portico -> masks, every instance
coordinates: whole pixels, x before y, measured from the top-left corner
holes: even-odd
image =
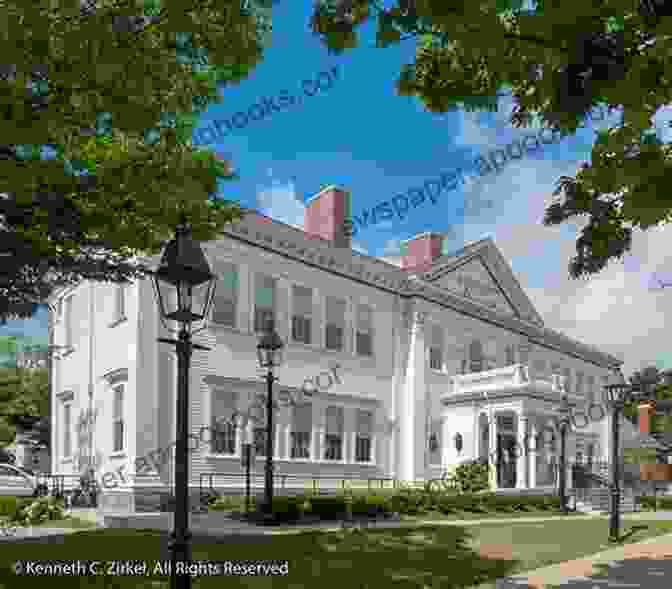
[[[559,432],[556,427],[557,407],[564,390],[561,379],[553,376],[549,380],[541,375],[530,376],[530,367],[523,363],[498,369],[453,377],[453,390],[442,396],[444,440],[450,442],[458,434],[468,436],[468,428],[472,429],[471,443],[465,445],[465,451],[457,455],[454,448],[444,446],[445,456],[444,466],[449,471],[462,461],[472,459],[488,460],[493,474],[491,485],[493,489],[533,489],[552,488],[557,484],[560,444]],[[578,450],[574,435],[568,431],[567,442],[568,457]],[[589,452],[594,453],[596,448],[592,444]],[[568,481],[571,486],[571,477],[568,469]],[[580,438],[591,437],[590,432]]]

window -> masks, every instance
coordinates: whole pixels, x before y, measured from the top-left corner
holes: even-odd
[[[346,301],[328,296],[326,298],[326,334],[325,343],[326,349],[333,350],[344,350],[345,317]]]
[[[536,359],[533,363],[534,372],[539,375],[543,375],[545,373],[546,367],[546,362],[542,359]]]
[[[584,373],[581,371],[577,371],[576,376],[576,393],[580,393],[584,392],[583,388],[584,380]]]
[[[237,408],[237,404],[238,398],[235,392],[220,390],[214,390],[212,398],[212,409],[211,422],[212,426],[211,453],[216,454],[220,454],[231,455],[235,454],[236,446],[237,423],[234,415]]]
[[[115,313],[114,318],[115,322],[120,321],[126,318],[126,300],[127,286],[125,283],[115,284]]]
[[[356,354],[363,356],[373,356],[373,310],[369,306],[359,304],[357,308],[356,341]]]
[[[506,345],[505,350],[505,356],[506,366],[510,366],[514,364],[515,364],[515,347],[512,345]]]
[[[292,287],[293,293],[292,339],[297,342],[307,344],[311,344],[311,333],[313,305],[313,292],[311,288],[295,285]]]
[[[123,407],[123,399],[124,385],[118,385],[114,390],[113,427],[113,452],[118,452],[123,450],[124,444],[124,430]]]
[[[277,280],[275,278],[261,274],[257,274],[256,281],[254,328],[257,333],[264,331],[269,320],[275,320],[276,309],[275,305],[276,299]]]
[[[595,382],[595,378],[592,374],[586,377],[586,385],[589,401],[593,403],[596,399]]]
[[[305,459],[310,458],[310,446],[312,427],[312,406],[311,402],[293,406],[293,416],[292,429],[290,434],[291,438],[291,458],[301,458]]]
[[[483,370],[483,363],[484,359],[483,354],[483,348],[482,344],[479,340],[475,340],[470,343],[469,349],[469,366],[470,372],[479,372]]]
[[[65,317],[64,321],[65,339],[65,344],[66,348],[73,348],[73,296],[71,295],[66,299],[65,306]]]
[[[565,390],[569,392],[572,390],[571,385],[571,371],[568,367],[563,369],[564,382]]]
[[[430,421],[429,436],[429,463],[433,465],[440,464],[441,458],[441,419]]]
[[[236,319],[238,294],[238,272],[237,268],[234,264],[226,263],[222,264],[223,270],[220,275],[215,290],[213,301],[212,321],[217,324],[230,327],[235,327],[237,323]]]
[[[371,412],[359,410],[357,412],[357,428],[355,452],[355,462],[371,462],[371,448],[372,422],[373,416]]]
[[[343,425],[344,421],[342,408],[330,406],[326,411],[325,455],[324,453],[324,460],[342,460],[343,438]]]
[[[433,325],[431,332],[431,339],[429,352],[430,368],[434,370],[443,370],[443,331],[440,326]]]
[[[63,409],[63,428],[64,433],[63,442],[63,457],[66,458],[71,457],[72,453],[71,438],[71,429],[72,425],[71,418],[71,405],[65,405]]]

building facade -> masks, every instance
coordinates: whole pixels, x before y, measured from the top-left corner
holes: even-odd
[[[195,493],[207,473],[231,473],[214,486],[242,485],[240,456],[244,435],[257,447],[255,470],[263,471],[263,420],[207,431],[223,418],[252,407],[266,387],[255,356],[259,330],[271,316],[286,347],[275,390],[297,395],[307,378],[318,385],[313,394],[298,405],[281,404],[277,409],[274,447],[276,472],[308,481],[313,477],[394,478],[405,481],[434,479],[465,460],[483,457],[498,465],[492,485],[498,488],[533,489],[554,487],[559,444],[538,442],[555,418],[563,390],[577,407],[599,400],[602,386],[622,361],[547,328],[493,242],[487,238],[448,254],[443,236],[423,233],[407,242],[404,256],[398,264],[353,252],[343,227],[350,196],[345,190],[330,185],[307,203],[304,231],[250,211],[217,241],[202,244],[218,281],[210,324],[193,339],[211,350],[193,352],[190,376],[190,483]],[[174,446],[177,365],[173,347],[156,340],[174,336],[161,324],[151,282],[144,279],[124,285],[84,283],[53,293],[54,344],[67,348],[55,357],[52,381],[53,471],[70,475],[89,465],[102,481],[101,507],[112,510],[136,510],[172,485],[172,451],[161,460],[145,460]],[[609,459],[609,415],[569,435],[569,453]]]

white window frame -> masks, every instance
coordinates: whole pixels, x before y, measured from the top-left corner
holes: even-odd
[[[274,280],[273,302],[272,312],[275,323],[276,331],[278,328],[278,299],[280,292],[280,279],[279,277],[269,273],[261,271],[256,271],[253,273],[252,306],[252,323],[253,333],[259,334],[262,333],[263,326],[257,326],[257,294],[261,276]],[[266,307],[262,307],[262,309],[266,309]]]
[[[114,313],[113,326],[127,319],[127,305],[128,283],[122,282],[114,285]]]
[[[375,420],[375,411],[372,409],[367,409],[357,408],[355,412],[355,445],[353,455],[354,462],[358,464],[375,464],[374,453]],[[371,432],[368,436],[359,432],[359,412],[368,413],[371,417]],[[368,440],[368,460],[358,460],[358,452],[360,445],[360,441],[364,440]]]
[[[331,352],[340,352],[342,353],[347,351],[347,339],[346,335],[348,330],[348,310],[349,306],[347,298],[334,295],[325,295],[324,300],[324,326],[323,330],[324,336],[324,349]],[[340,348],[332,348],[328,347],[327,331],[329,326],[328,320],[329,316],[328,313],[329,299],[334,299],[344,304],[343,307],[342,335]]]
[[[62,450],[62,456],[63,460],[71,460],[73,456],[72,432],[73,428],[72,417],[72,408],[73,404],[71,401],[62,403],[63,411],[63,425]],[[66,420],[66,415],[70,418]]]
[[[356,302],[354,309],[354,321],[355,325],[353,346],[355,355],[359,357],[371,358],[375,357],[375,340],[374,336],[375,332],[375,310],[373,306],[367,303]],[[367,307],[370,311],[370,327],[368,328],[368,332],[361,331],[359,324],[359,306]],[[358,342],[358,337],[360,333],[370,335],[370,354],[362,354],[359,349]]]
[[[74,301],[74,294],[69,294],[64,301],[64,318],[63,322],[64,328],[64,345],[66,349],[70,350],[74,349],[73,317]]]
[[[125,382],[120,382],[112,385],[112,454],[118,454],[126,451],[126,421],[124,417],[125,400],[127,387]],[[121,439],[117,440],[117,425],[121,423]],[[120,392],[120,401],[119,414],[117,414],[117,399]],[[117,447],[116,441],[120,441],[120,447]]]
[[[432,325],[430,329],[430,336],[431,338],[429,348],[429,365],[430,369],[441,372],[443,372],[445,367],[445,336],[444,329],[439,325]],[[434,336],[436,329],[440,330],[441,338],[440,345],[437,349],[435,345]],[[434,349],[439,351],[439,367],[434,366],[432,361],[435,356],[433,353]]]
[[[219,288],[219,283],[215,288],[211,312],[210,311],[211,322],[214,326],[223,327],[231,329],[237,329],[239,321],[238,318],[240,298],[241,282],[241,269],[240,265],[228,260],[223,260],[222,265],[230,266],[236,274],[236,288],[234,289],[233,310],[233,325],[215,320],[215,311],[218,299],[225,300],[224,297],[220,296],[223,290]],[[221,280],[225,272],[222,271],[217,273],[218,281]]]
[[[307,432],[297,430],[295,416],[296,406],[292,408],[292,413],[290,419],[290,434],[289,439],[290,443],[289,456],[290,460],[309,461],[314,461],[312,438],[313,440],[314,418],[314,408],[312,402],[300,403],[304,406],[310,406],[311,414],[311,422]],[[308,433],[307,444],[302,443],[298,446],[295,442],[295,437],[298,434],[305,434]],[[294,452],[297,448],[302,452]],[[306,455],[301,455],[307,449]]]
[[[325,407],[325,427],[323,445],[323,453],[322,460],[332,463],[343,463],[345,460],[345,412],[346,410],[344,406],[330,404]],[[328,413],[329,409],[337,409],[340,414],[340,457],[336,458],[328,458],[327,455],[329,448],[327,441],[328,436],[334,436],[334,434],[329,434],[327,430],[328,418]]]
[[[429,428],[428,445],[431,438],[435,433],[438,442],[438,446],[437,450],[433,452],[428,448],[428,462],[430,466],[440,466],[441,464],[443,443],[442,438],[442,419],[429,419]],[[431,460],[437,460],[434,462]]]
[[[308,346],[313,346],[315,342],[313,342],[313,336],[315,321],[315,302],[316,290],[314,287],[305,285],[301,283],[293,282],[290,285],[290,323],[289,327],[291,342],[295,344],[300,344]],[[311,291],[311,310],[309,316],[299,316],[303,319],[308,319],[309,328],[308,331],[308,342],[299,339],[295,339],[294,334],[294,321],[295,317],[299,317],[295,311],[295,288],[306,289]]]

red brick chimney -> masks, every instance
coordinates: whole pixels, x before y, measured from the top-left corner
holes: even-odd
[[[350,218],[350,193],[339,187],[332,185],[322,189],[318,194],[308,199],[304,219],[304,230],[307,234],[318,236],[331,242],[336,247],[351,248],[351,239],[345,230],[345,220]]]
[[[651,434],[651,417],[655,412],[655,402],[651,401],[647,401],[639,404],[639,427],[640,433],[645,434]]]
[[[421,272],[429,271],[434,260],[442,255],[442,248],[446,235],[437,233],[426,232],[418,235],[411,239],[402,242],[402,251],[403,255],[401,268],[408,271]]]

